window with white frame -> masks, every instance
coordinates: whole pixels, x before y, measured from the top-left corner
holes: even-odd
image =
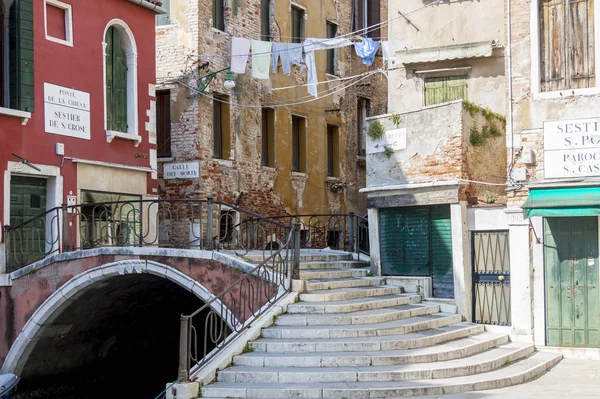
[[[138,132],[137,107],[138,102],[137,95],[137,50],[133,35],[126,23],[120,20],[113,20],[108,25],[105,32],[103,44],[104,48],[105,98],[105,125],[110,142],[114,136],[139,140]]]
[[[73,46],[72,11],[71,5],[57,0],[45,0],[44,16],[45,34],[47,40],[71,46]]]
[[[539,92],[551,92],[555,91],[584,89],[596,87],[596,41],[595,22],[597,15],[594,10],[594,0],[537,0],[537,17],[532,24],[532,30],[539,35],[537,42],[539,46],[539,60],[534,59],[533,72],[539,73],[539,79],[534,74],[534,85],[539,85]],[[536,61],[540,64],[535,65]]]

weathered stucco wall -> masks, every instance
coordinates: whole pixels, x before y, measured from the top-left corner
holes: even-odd
[[[387,82],[383,76],[373,76],[336,94],[313,101],[306,91],[306,71],[294,66],[292,76],[285,76],[280,69],[267,80],[256,80],[251,77],[251,59],[245,74],[234,74],[236,85],[232,95],[223,88],[225,73],[220,73],[203,95],[189,98],[192,92],[174,81],[180,78],[187,62],[199,65],[208,60],[210,72],[227,67],[231,36],[260,39],[260,0],[228,2],[225,15],[227,33],[214,30],[210,18],[213,2],[205,0],[193,1],[171,0],[171,25],[157,28],[157,79],[162,88],[171,88],[172,136],[172,158],[159,160],[159,179],[163,162],[182,162],[198,159],[200,163],[200,180],[160,180],[161,195],[168,198],[211,197],[231,203],[238,201],[240,207],[265,215],[292,213],[365,212],[364,195],[357,192],[365,183],[364,165],[358,159],[356,118],[358,96],[371,99],[371,114],[386,112]],[[351,32],[351,2],[336,2],[332,0],[298,0],[297,4],[306,9],[305,37],[326,37],[326,20],[338,23],[338,35]],[[226,160],[213,159],[213,106],[211,98],[215,93],[230,94],[231,158]],[[275,109],[275,166],[261,166],[261,106],[273,105]],[[291,127],[292,115],[306,118],[306,173],[291,172]],[[272,31],[275,41],[290,42],[291,7],[289,3],[272,2],[274,9]],[[340,76],[352,76],[381,66],[381,56],[372,67],[365,67],[352,48],[339,49],[337,68]],[[340,176],[331,178],[327,176],[327,124],[339,126]],[[319,82],[338,78],[324,73],[327,53],[318,50],[316,57]],[[319,91],[338,86],[340,82],[333,82],[328,85],[319,85]],[[181,79],[194,86],[199,74],[193,74],[190,79]],[[382,1],[382,20],[387,19],[387,5]],[[299,87],[283,90],[271,90],[289,86]],[[384,26],[382,36],[388,36]],[[208,72],[200,71],[199,76],[203,76]]]
[[[505,133],[504,122],[500,116],[485,116],[483,109],[463,104],[461,100],[424,108],[420,111],[397,114],[402,120],[398,127],[406,129],[406,148],[395,151],[389,157],[383,152],[367,155],[367,187],[373,187],[406,183],[418,183],[461,179],[460,194],[461,200],[483,198],[484,191],[491,191],[501,198],[504,194],[504,186],[493,186],[471,183],[466,180],[474,180],[492,183],[504,183],[506,167],[505,152]],[[498,137],[487,137],[481,146],[474,146],[471,142],[472,131],[482,132],[485,125],[495,127]],[[370,124],[379,121],[386,131],[397,128],[392,121],[392,113],[368,119]],[[369,142],[383,144],[383,140],[374,140],[368,137]]]
[[[525,168],[527,176],[525,187],[512,187],[509,192],[509,206],[520,206],[524,201],[528,193],[526,187],[529,182],[544,182],[543,121],[558,120],[567,120],[583,118],[598,117],[598,109],[600,109],[600,96],[597,88],[590,89],[587,94],[581,94],[575,93],[571,90],[549,93],[539,93],[539,82],[540,78],[535,59],[536,54],[531,52],[539,45],[535,27],[530,23],[537,18],[537,0],[516,0],[511,2],[512,81],[513,101],[513,127],[514,137],[507,140],[509,164],[513,150],[514,162],[513,168]],[[523,164],[521,156],[525,149],[533,150],[535,161],[531,164]],[[595,83],[598,85],[598,76]]]
[[[394,20],[390,23],[390,56],[397,56],[390,64],[390,97],[389,101],[390,111],[405,112],[418,109],[425,105],[424,98],[424,78],[430,76],[467,75],[467,99],[502,114],[505,108],[504,89],[504,52],[502,48],[496,48],[490,57],[453,60],[404,65],[401,56],[397,51],[410,50],[496,40],[499,44],[503,44],[505,37],[503,0],[490,0],[486,1],[443,1],[407,16],[411,23],[402,18]],[[422,0],[407,0],[400,2],[391,2],[390,17],[397,17],[399,12],[406,14],[425,6]],[[425,74],[417,74],[413,71],[448,69],[470,67],[460,71],[438,71]]]

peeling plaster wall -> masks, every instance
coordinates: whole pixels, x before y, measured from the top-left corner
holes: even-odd
[[[445,1],[406,16],[413,24],[401,18],[390,22],[390,57],[397,51],[420,49],[432,47],[455,45],[488,40],[495,40],[501,44],[505,42],[505,33],[503,0],[488,0],[484,1]],[[494,49],[491,57],[444,61],[421,64],[402,65],[400,57],[391,62],[390,68],[395,68],[390,73],[390,111],[405,112],[418,109],[425,105],[424,98],[424,77],[429,76],[467,75],[467,96],[469,100],[483,106],[490,107],[494,112],[505,113],[504,80],[504,52],[502,48]],[[391,18],[398,16],[398,12],[408,13],[426,5],[422,0],[405,0],[401,2],[389,2],[392,6],[390,13]],[[439,72],[428,74],[417,74],[413,71],[454,68],[458,67],[471,67],[467,70]]]
[[[225,73],[219,73],[203,96],[190,97],[191,91],[174,81],[192,63],[210,62],[210,72],[227,67],[228,58],[209,56],[230,54],[230,37],[234,35],[251,39],[260,39],[260,0],[225,2],[226,35],[211,27],[212,2],[207,0],[192,1],[171,0],[171,25],[157,28],[157,74],[158,88],[171,88],[172,136],[172,158],[159,160],[160,195],[167,198],[212,197],[232,203],[238,200],[241,207],[264,215],[278,215],[288,213],[366,212],[365,195],[357,193],[365,184],[365,170],[358,159],[357,140],[357,97],[370,98],[372,115],[386,112],[387,93],[385,77],[376,75],[362,81],[360,86],[354,86],[331,96],[310,101],[305,86],[274,92],[272,88],[306,84],[306,71],[294,66],[292,76],[285,76],[280,69],[267,80],[256,80],[251,77],[251,58],[245,74],[235,74],[235,91],[244,93],[231,95],[231,160],[213,159],[213,103],[209,97],[216,93],[227,94],[223,86]],[[339,2],[332,0],[298,0],[297,4],[306,9],[305,37],[326,37],[326,20],[338,23],[338,34],[342,35],[351,31],[351,2]],[[261,166],[262,133],[260,108],[241,107],[246,104],[256,107],[262,105],[283,104],[275,110],[275,167]],[[306,117],[306,173],[291,172],[291,115]],[[184,162],[198,159],[200,163],[200,180],[162,180],[162,164],[166,162]],[[275,41],[289,42],[291,34],[291,3],[274,2],[272,33]],[[380,56],[372,67],[365,67],[352,48],[339,49],[337,66],[340,76],[351,76],[383,66]],[[327,124],[339,126],[340,177],[327,178]],[[320,50],[316,55],[319,82],[338,78],[325,74],[326,53]],[[184,80],[191,86],[196,86],[198,77],[208,73],[201,71]],[[339,81],[319,86],[319,91],[339,86]],[[387,18],[387,3],[382,1],[382,21]],[[385,27],[381,36],[388,36]],[[306,103],[287,106],[298,101]],[[188,59],[189,53],[197,56]]]

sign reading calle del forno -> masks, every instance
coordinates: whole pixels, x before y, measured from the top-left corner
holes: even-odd
[[[49,133],[62,135],[90,140],[90,94],[85,92],[80,91],[47,83],[44,83],[44,102],[45,124],[45,131]]]
[[[559,121],[550,121],[544,122],[544,172],[545,178],[559,178],[593,176],[600,176],[600,118]]]

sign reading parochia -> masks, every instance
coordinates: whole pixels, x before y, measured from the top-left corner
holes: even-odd
[[[90,140],[90,94],[85,92],[80,91],[47,83],[44,83],[44,101],[45,123],[45,132],[50,133],[68,136]]]
[[[600,176],[600,117],[574,120],[544,122],[544,172],[545,178],[559,178],[589,176]]]
[[[200,177],[199,170],[199,162],[190,162],[188,163],[178,163],[164,164],[163,177],[165,179],[197,179]]]
[[[386,151],[385,150],[385,147],[387,147],[394,151],[406,149],[407,128],[400,128],[396,129],[385,131],[381,139],[374,140],[370,138],[367,139],[367,143],[366,154],[372,154]]]

